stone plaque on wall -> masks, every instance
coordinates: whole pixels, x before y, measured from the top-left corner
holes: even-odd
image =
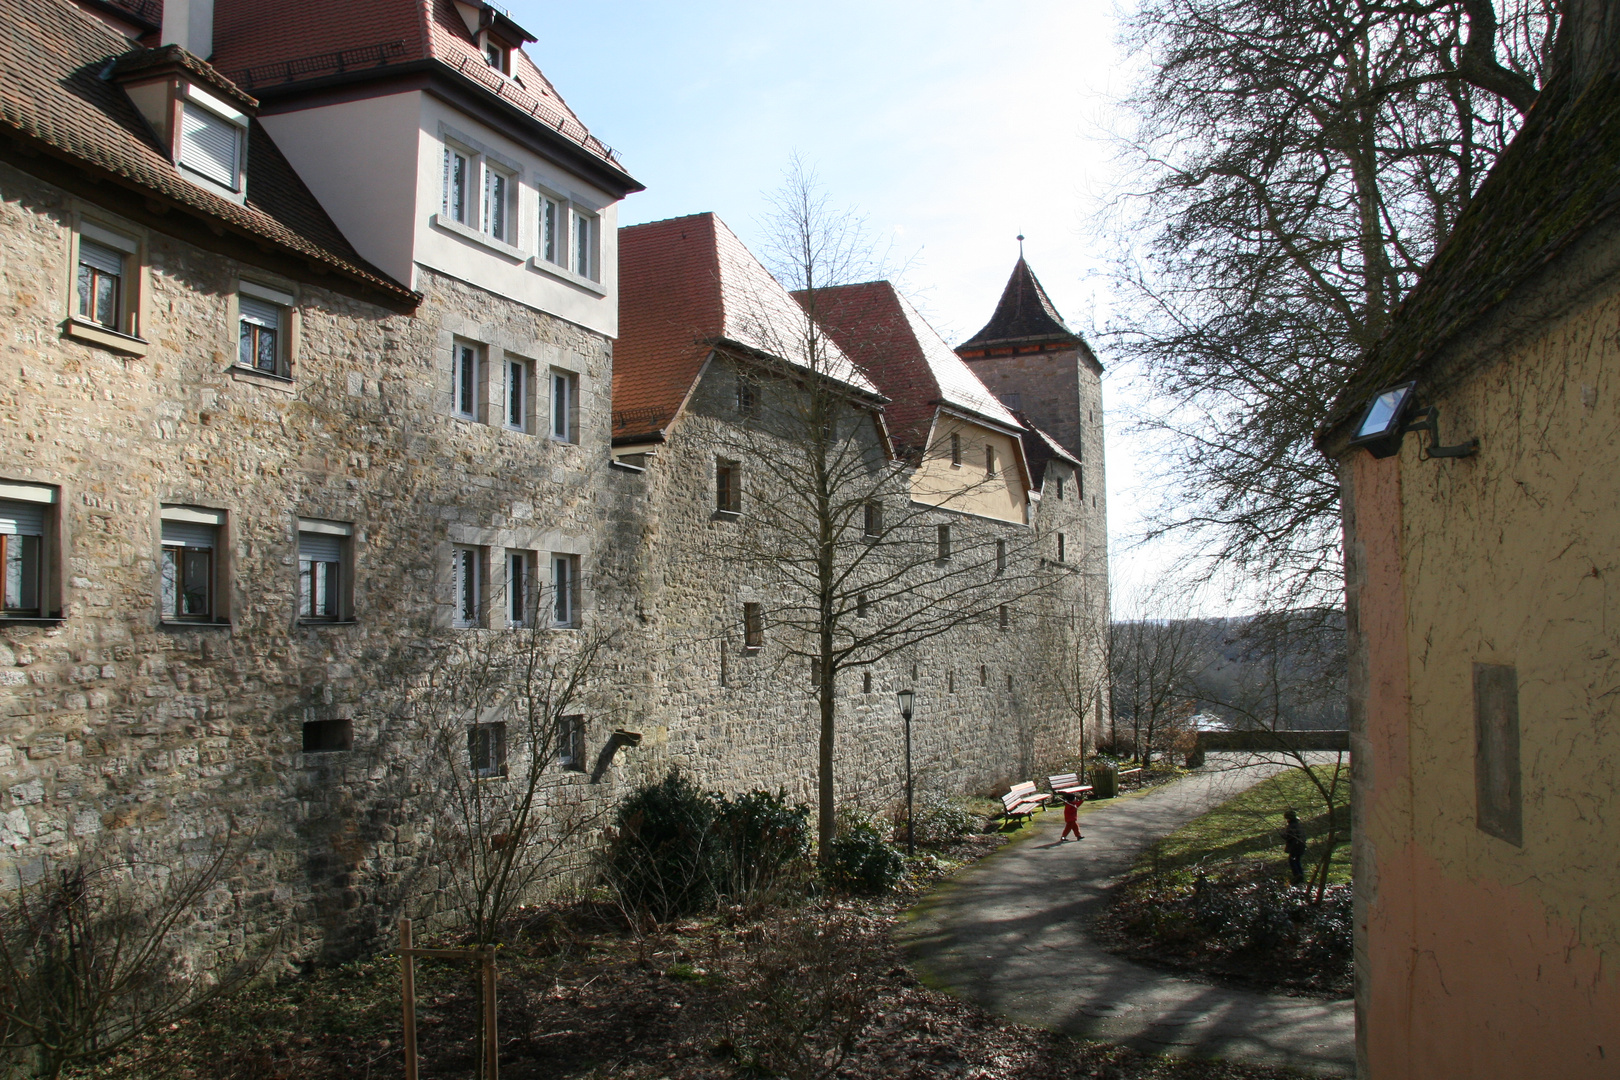
[[[1517,846],[1522,844],[1521,786],[1519,751],[1519,718],[1516,671],[1512,666],[1475,663],[1474,668],[1474,689],[1476,732],[1476,789],[1477,825],[1481,830]]]

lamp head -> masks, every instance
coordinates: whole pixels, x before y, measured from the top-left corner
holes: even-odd
[[[1365,447],[1375,458],[1389,457],[1398,452],[1402,438],[1405,433],[1404,421],[1415,396],[1415,382],[1409,382],[1380,391],[1366,408],[1349,445]]]
[[[897,697],[903,718],[908,720],[912,717],[914,700],[914,691],[909,689],[905,689],[897,692]]]

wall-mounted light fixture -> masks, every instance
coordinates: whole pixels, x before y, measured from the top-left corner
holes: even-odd
[[[1479,450],[1479,440],[1475,438],[1463,443],[1447,446],[1440,444],[1437,406],[1428,406],[1413,411],[1416,401],[1415,382],[1409,382],[1385,390],[1376,395],[1363,414],[1349,445],[1363,447],[1375,458],[1386,458],[1398,454],[1404,434],[1415,432],[1429,432],[1429,444],[1421,451],[1424,458],[1450,457],[1457,458],[1471,456]]]

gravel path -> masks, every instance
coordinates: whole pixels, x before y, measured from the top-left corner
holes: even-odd
[[[926,981],[1015,1020],[1076,1036],[1119,1043],[1152,1052],[1286,1066],[1322,1076],[1352,1076],[1355,1068],[1353,1003],[1261,993],[1197,981],[1132,963],[1103,950],[1088,930],[1107,900],[1107,888],[1128,870],[1135,856],[1153,841],[1276,771],[1275,766],[1234,767],[1241,755],[1210,755],[1208,766],[1189,777],[1141,795],[1089,804],[1080,821],[1085,840],[1059,844],[1062,816],[1058,808],[1041,813],[1019,838],[943,885],[913,909],[901,934],[901,945]]]

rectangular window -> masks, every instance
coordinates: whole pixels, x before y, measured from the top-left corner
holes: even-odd
[[[582,772],[586,770],[586,743],[585,720],[584,715],[566,715],[558,718],[558,739],[557,756],[559,765],[565,770]]]
[[[510,177],[486,166],[484,173],[484,190],[481,228],[485,233],[498,240],[509,242],[508,231],[508,204],[512,187]]]
[[[508,357],[505,363],[505,381],[504,394],[505,424],[508,429],[525,432],[529,430],[531,383],[531,365],[526,361]]]
[[[738,414],[745,418],[756,418],[758,414],[758,380],[749,373],[739,373],[737,377],[736,390],[736,405]]]
[[[870,500],[864,504],[863,523],[863,535],[874,538],[881,536],[883,529],[883,522],[882,503]]]
[[[873,675],[868,671],[863,673],[863,692],[867,694],[872,693],[873,687]]]
[[[452,548],[453,611],[453,625],[460,627],[475,627],[480,625],[484,591],[482,550],[476,547],[456,545]]]
[[[286,360],[286,339],[287,307],[257,295],[251,295],[245,288],[238,295],[239,319],[238,365],[269,375],[284,376],[288,374]]]
[[[320,753],[348,751],[353,748],[352,721],[348,719],[335,719],[334,720],[312,721],[303,723],[303,739],[302,748],[304,753]]]
[[[15,618],[39,618],[44,616],[47,606],[47,563],[46,535],[55,499],[55,489],[20,485],[3,484],[7,494],[27,496],[27,500],[0,499],[0,564],[3,570],[3,616]]]
[[[300,577],[299,617],[304,620],[337,621],[347,617],[346,595],[348,554],[352,526],[345,523],[300,518],[298,537]]]
[[[539,255],[545,261],[559,265],[563,263],[563,245],[561,241],[560,231],[562,220],[562,207],[556,199],[542,194],[539,201],[539,217],[537,230]]]
[[[1061,476],[1056,478],[1055,495],[1058,500],[1064,499],[1064,480]]]
[[[579,588],[577,555],[555,554],[552,559],[553,627],[571,628],[578,626],[578,596]]]
[[[1075,481],[1076,493],[1077,499],[1083,502],[1085,497],[1083,483],[1083,469],[1077,469],[1074,477]]]
[[[468,750],[470,766],[474,775],[481,778],[505,777],[507,770],[506,724],[502,722],[471,725],[468,729]]]
[[[856,617],[861,618],[867,617],[868,612],[868,603],[867,594],[864,592],[857,594],[856,611]]]
[[[988,683],[988,670],[986,665],[981,665],[980,670],[980,687],[987,687]]]
[[[962,458],[961,439],[960,434],[953,432],[950,437],[950,451],[951,465],[954,467],[960,467],[962,463]]]
[[[954,674],[954,670],[947,672],[947,687],[948,693],[954,694],[956,692]]]
[[[992,445],[985,446],[986,472],[987,478],[993,478],[997,476],[997,467],[995,450]]]
[[[447,145],[444,152],[443,202],[442,212],[448,219],[461,224],[468,224],[469,186],[472,162],[470,155]]]
[[[938,525],[937,530],[938,560],[947,560],[951,558],[951,527],[947,525]]]
[[[486,41],[484,48],[485,59],[488,66],[503,74],[510,74],[509,58],[510,54],[508,49],[493,41]]]
[[[180,165],[231,191],[240,191],[242,127],[191,102],[185,102],[182,108],[182,129],[178,159]]]
[[[740,468],[736,462],[719,459],[716,463],[715,481],[716,511],[723,513],[740,513]]]
[[[744,611],[744,644],[746,650],[757,650],[762,648],[764,643],[764,627],[762,610],[760,603],[745,603],[743,607]]]
[[[534,604],[533,592],[534,586],[533,578],[534,556],[528,551],[508,551],[506,563],[506,608],[508,625],[512,627],[524,627],[530,625]]]
[[[456,416],[466,419],[477,420],[482,372],[482,352],[479,345],[457,342],[453,348],[452,395],[452,406]]]
[[[1474,684],[1476,731],[1476,821],[1479,829],[1518,847],[1523,844],[1518,692],[1515,667],[1475,663]]]
[[[576,211],[572,214],[573,226],[573,242],[571,268],[579,276],[595,280],[596,275],[596,259],[595,255],[597,223],[595,217]]]
[[[1064,534],[1059,533],[1056,538],[1057,561],[1061,563],[1066,561],[1066,539]]]
[[[997,540],[995,543],[995,570],[997,575],[1005,574],[1007,567],[1007,549],[1005,540]]]
[[[77,272],[78,314],[85,319],[111,330],[123,332],[125,328],[123,317],[126,253],[81,236]]]
[[[1007,629],[1010,625],[1010,611],[1008,605],[1000,605],[998,611],[998,624],[1000,629]]]
[[[174,506],[162,508],[161,537],[162,554],[161,586],[162,620],[167,621],[209,622],[218,619],[217,587],[219,532],[225,516],[219,511]]]
[[[576,379],[573,374],[556,370],[551,373],[551,436],[555,441],[576,442]]]
[[[820,658],[811,658],[810,663],[810,677],[812,688],[820,689],[822,682],[822,664]]]

